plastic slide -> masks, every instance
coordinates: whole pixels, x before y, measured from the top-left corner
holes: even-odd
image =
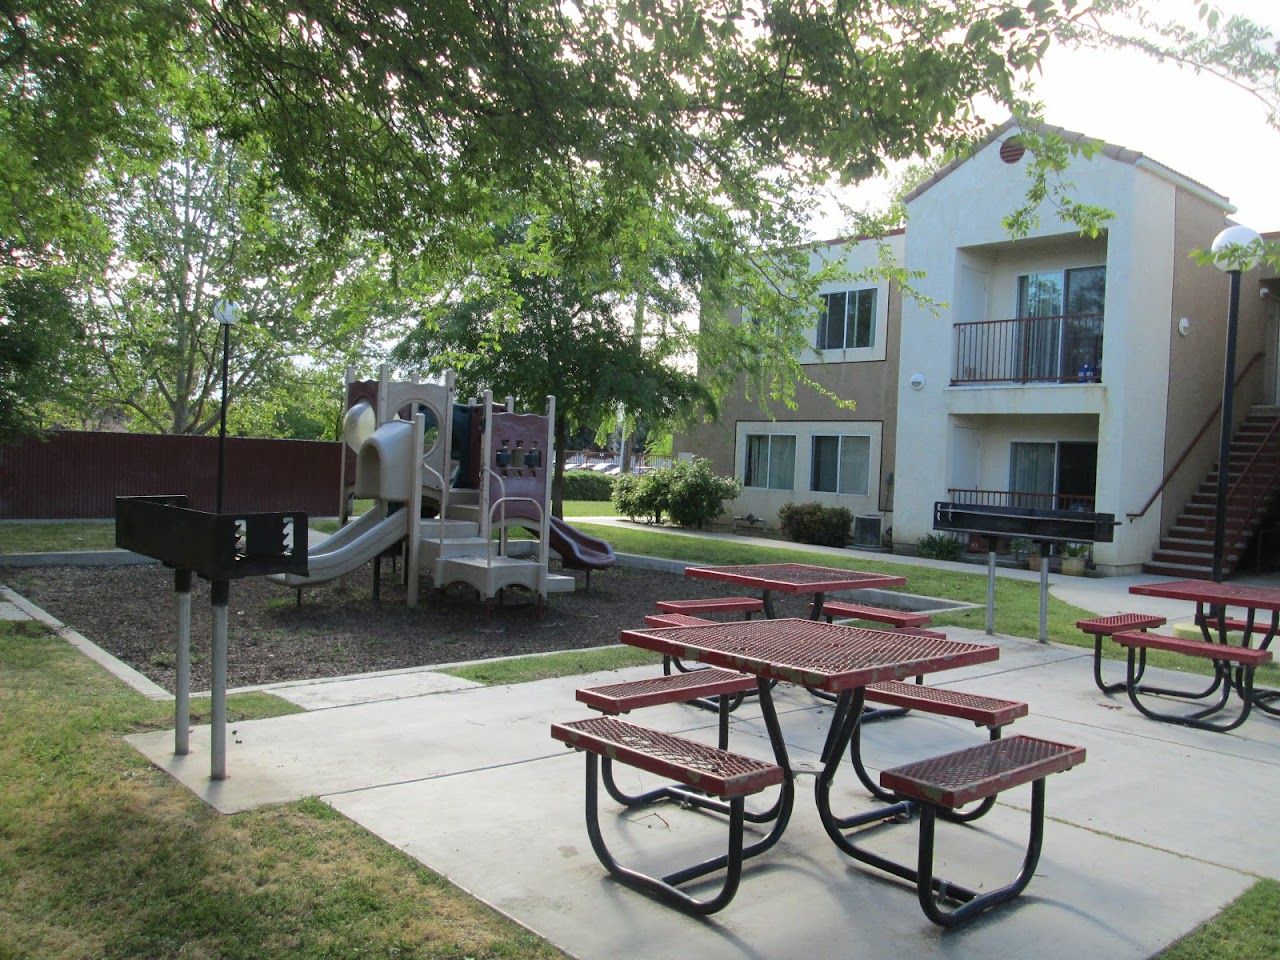
[[[269,581],[292,588],[312,586],[334,579],[370,561],[405,537],[411,511],[401,510],[386,517],[379,508],[371,510],[320,543],[308,553],[308,575],[284,574],[268,576]]]
[[[549,546],[559,554],[564,568],[587,570],[603,569],[613,566],[617,561],[611,545],[605,541],[586,534],[557,517],[550,517]]]

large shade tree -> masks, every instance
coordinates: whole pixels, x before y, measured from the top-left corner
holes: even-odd
[[[1129,0],[882,0],[866,4],[788,0],[523,0],[406,4],[392,0],[13,0],[0,27],[0,143],[13,163],[0,164],[7,196],[22,196],[24,210],[3,212],[8,269],[56,261],[77,226],[84,171],[113,150],[144,164],[166,132],[154,115],[177,62],[214,62],[228,83],[213,120],[227,137],[262,136],[272,173],[306,201],[321,231],[372,230],[394,246],[398,263],[457,284],[473,275],[501,278],[510,255],[494,247],[492,224],[550,213],[560,236],[527,248],[544,273],[589,274],[626,244],[640,257],[674,226],[691,257],[706,319],[741,303],[757,322],[748,330],[708,321],[700,331],[723,374],[751,370],[764,391],[784,395],[801,375],[792,349],[814,306],[807,298],[779,293],[804,272],[798,257],[758,252],[794,249],[804,200],[819,182],[858,180],[887,162],[958,147],[1022,102],[1022,86],[1051,42],[1130,43],[1210,69],[1252,89],[1274,113],[1278,57],[1273,38],[1241,18],[1221,18],[1203,3],[1200,29],[1182,32],[1154,22]],[[502,282],[491,284],[493,335],[518,314],[518,293]],[[654,211],[657,234],[612,229],[637,208]],[[632,300],[647,297],[650,271],[637,271]],[[601,174],[601,189],[582,192],[580,177]],[[1128,9],[1130,29],[1107,16]]]

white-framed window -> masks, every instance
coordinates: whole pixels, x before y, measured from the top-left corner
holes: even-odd
[[[876,302],[876,288],[868,288],[823,294],[815,344],[817,350],[827,350],[869,348],[875,346]]]
[[[794,487],[796,439],[794,435],[748,434],[746,438],[746,450],[744,474],[744,487],[790,490]]]
[[[869,488],[871,441],[870,436],[844,435],[814,435],[811,439],[811,475],[810,490],[817,492],[827,492],[856,495],[867,495]]]

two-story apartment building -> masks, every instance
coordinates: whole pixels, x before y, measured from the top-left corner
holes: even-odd
[[[1097,544],[1093,559],[1101,571],[1135,571],[1152,557],[1162,537],[1217,457],[1215,412],[1221,397],[1228,279],[1220,270],[1194,262],[1191,251],[1208,247],[1234,211],[1226,197],[1134,151],[1106,144],[1092,159],[1076,158],[1064,174],[1072,199],[1104,207],[1115,214],[1099,238],[1084,237],[1047,202],[1028,236],[1011,239],[1001,219],[1025,200],[1027,158],[1008,122],[970,156],[945,168],[906,197],[907,227],[899,242],[903,265],[924,275],[915,288],[934,305],[877,289],[886,303],[881,357],[830,349],[831,330],[815,329],[811,373],[823,383],[841,384],[860,404],[851,417],[810,395],[787,419],[767,420],[738,403],[727,408],[733,432],[703,428],[697,442],[719,469],[744,479],[744,492],[732,509],[772,518],[786,500],[840,503],[891,526],[895,550],[907,550],[931,531],[934,501],[952,500],[1112,512],[1121,522],[1114,544]],[[1245,277],[1239,322],[1237,421],[1255,404],[1276,402],[1276,302],[1261,299],[1259,273]],[[840,469],[831,490],[832,456],[861,483],[865,459],[869,486],[844,489]],[[852,264],[873,256],[873,243],[857,242],[839,247]]]

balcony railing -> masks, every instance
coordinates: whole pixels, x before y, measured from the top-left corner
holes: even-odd
[[[949,488],[948,494],[953,503],[1020,508],[1094,511],[1095,496],[1033,492],[1027,491],[1006,491],[982,489]]]
[[[1103,314],[1079,314],[1074,315],[961,323],[955,325],[956,349],[952,384],[1100,382],[1102,373],[1103,347]]]

